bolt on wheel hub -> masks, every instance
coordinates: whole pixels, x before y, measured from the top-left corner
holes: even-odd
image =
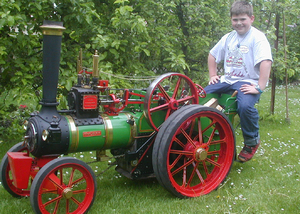
[[[69,199],[73,196],[73,192],[71,188],[69,187],[63,190],[63,197],[67,199]]]
[[[203,148],[199,148],[195,150],[195,155],[194,153],[195,160],[199,161],[203,161],[204,160],[207,158],[207,151]]]

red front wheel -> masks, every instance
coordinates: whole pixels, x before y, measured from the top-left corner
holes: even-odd
[[[93,171],[87,164],[74,158],[66,157],[53,160],[46,164],[37,174],[32,184],[30,201],[33,208],[36,213],[64,213],[81,214],[87,212],[94,200],[96,193],[96,179]]]
[[[154,145],[152,158],[154,171],[157,178],[161,185],[176,196],[181,198],[188,197],[197,197],[201,195],[207,194],[218,187],[224,181],[230,170],[235,157],[235,139],[232,125],[226,116],[218,110],[212,108],[196,105],[191,105],[182,108],[172,114],[163,124],[158,133]]]

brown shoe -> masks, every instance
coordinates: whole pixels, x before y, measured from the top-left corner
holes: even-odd
[[[258,143],[258,144],[254,146],[249,146],[245,145],[238,156],[238,159],[242,162],[246,162],[252,159],[252,158],[256,152],[260,144],[260,139]]]

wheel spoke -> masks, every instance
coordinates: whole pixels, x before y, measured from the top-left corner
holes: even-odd
[[[188,142],[192,144],[195,149],[196,147],[196,146],[192,138],[187,134],[185,130],[181,128],[182,129],[180,129],[182,134],[184,135]]]
[[[63,196],[61,195],[59,195],[59,196],[51,200],[50,200],[43,204],[44,207],[45,205],[45,207],[53,203],[61,200]]]
[[[204,133],[210,128],[214,125],[215,125],[216,121],[213,121],[201,132]]]
[[[42,191],[42,194],[53,193],[53,194],[57,194],[57,189],[45,189],[45,187]]]
[[[174,140],[174,141],[183,148],[185,147],[185,144],[180,141],[176,136]]]
[[[183,169],[183,176],[182,183],[182,187],[185,187],[187,178],[187,176],[186,165]],[[186,163],[186,158],[184,158],[184,163]]]
[[[73,195],[76,194],[82,193],[86,193],[86,189],[83,189],[79,190],[73,191]]]
[[[161,85],[162,84],[158,84],[157,86],[162,94],[164,95],[162,96],[166,99],[167,103],[169,102],[171,98],[170,97],[165,90]]]
[[[184,105],[187,101],[192,100],[196,97],[192,96],[188,96],[184,98],[182,98],[177,100],[178,104],[180,104],[184,103]]]
[[[208,176],[210,173],[209,174],[208,170],[205,160],[203,160],[202,162],[202,166],[203,165],[206,176],[207,178]]]
[[[69,207],[70,207],[69,199],[67,199],[66,202],[66,213],[68,214],[70,209]]]
[[[174,89],[174,91],[172,97],[173,99],[177,99],[176,98],[179,88],[181,82],[181,78],[180,77],[177,81],[176,85]]]
[[[198,140],[201,146],[202,143],[203,145],[203,136],[201,122],[200,117],[196,118],[198,119],[197,123],[198,121]]]
[[[199,163],[197,161],[196,163],[194,162],[192,163],[193,167],[193,170],[190,176],[189,180],[187,184],[187,187],[190,187],[191,182],[192,182],[195,175],[195,173],[196,173],[198,177],[201,182],[202,183],[204,184],[205,182],[202,176],[201,175],[201,174],[198,169],[198,167]]]
[[[55,206],[53,214],[56,214],[59,206],[60,200],[57,200]]]
[[[60,185],[64,184],[63,183],[63,170],[61,169],[59,170],[60,174]]]
[[[71,185],[72,183],[75,171],[75,168],[72,168],[72,171],[70,176],[68,185],[69,187],[73,185]]]
[[[189,156],[193,155],[193,152],[189,151],[175,150],[170,150],[170,153],[175,154],[177,154]]]
[[[211,145],[222,144],[226,143],[225,144],[227,143],[225,139],[221,139],[219,140],[214,140],[210,141],[209,145],[210,144]]]
[[[53,172],[48,178],[51,183],[56,187],[61,190],[65,189],[62,187],[62,185],[63,183],[60,184],[61,181]]]
[[[80,205],[80,202],[76,199],[74,197],[70,197],[72,198],[70,199],[78,205]]]
[[[206,161],[220,168],[222,165],[212,160],[207,158]]]
[[[215,150],[217,151],[208,151],[207,153],[208,157],[210,155],[220,154],[220,150]]]
[[[207,145],[210,145],[212,140],[213,140],[213,138],[215,134],[216,128],[214,128],[208,140]]]
[[[192,136],[194,129],[195,124],[195,120],[193,120],[190,126],[190,129],[189,136]],[[194,140],[195,140],[195,139],[194,138]]]
[[[173,175],[173,176],[179,172],[185,167],[189,165],[193,162],[193,159],[190,160],[182,165],[183,166],[179,167],[175,170],[170,173]]]
[[[177,164],[180,159],[181,159],[182,155],[178,155],[178,157],[172,162],[174,163],[171,163],[169,168],[171,169],[169,170],[173,169],[173,167]]]
[[[202,176],[200,172],[199,173],[199,169],[195,166],[193,167],[195,167],[195,171],[196,171],[198,177],[202,184],[205,184],[205,181]],[[198,165],[197,164],[197,166],[198,166]]]
[[[170,103],[165,103],[167,104],[158,105],[160,106],[153,107],[149,109],[149,113],[152,113],[164,110],[168,109],[168,104]]]
[[[84,179],[83,175],[82,177],[74,181],[70,186],[72,186],[76,184]]]
[[[192,172],[188,181],[185,185],[185,187],[190,187],[190,185],[193,179],[195,172],[196,168],[195,170],[195,167],[194,167]],[[194,164],[193,163],[193,165],[194,165]]]

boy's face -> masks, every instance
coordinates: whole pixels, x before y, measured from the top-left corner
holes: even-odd
[[[233,29],[236,30],[239,35],[243,35],[243,34],[247,33],[251,26],[254,20],[254,16],[249,17],[247,14],[241,14],[239,15],[232,15],[231,17],[231,21]]]

